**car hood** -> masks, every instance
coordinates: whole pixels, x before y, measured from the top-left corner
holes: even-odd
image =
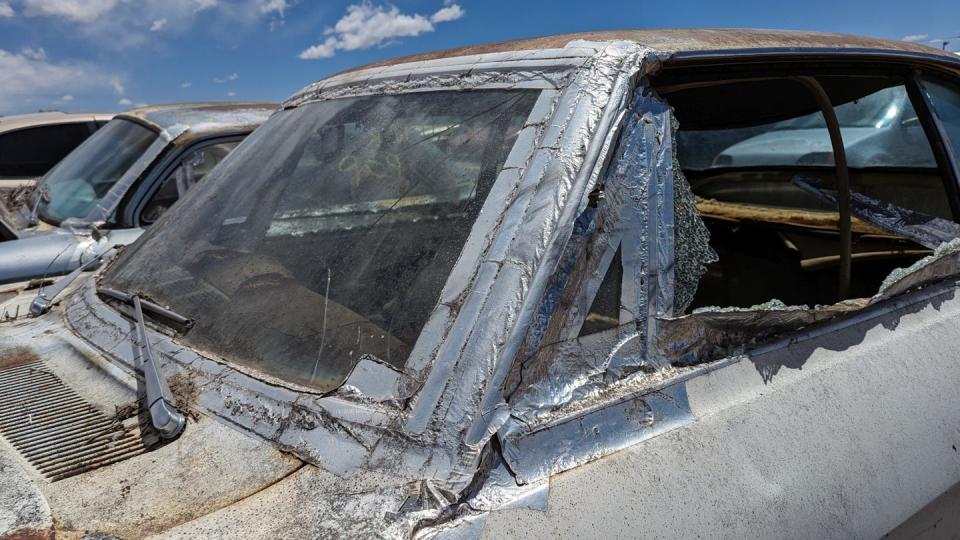
[[[58,534],[70,531],[96,531],[127,538],[164,530],[221,508],[270,486],[300,467],[303,463],[263,442],[200,415],[193,415],[183,435],[175,441],[145,453],[93,455],[83,450],[84,438],[96,433],[97,418],[117,419],[130,414],[122,411],[136,410],[138,379],[105,360],[101,354],[73,335],[59,317],[43,317],[0,326],[0,402],[5,416],[0,443],[0,536],[19,531],[51,531],[55,525]],[[84,422],[89,428],[69,430],[64,427],[57,438],[44,443],[33,443],[22,433],[46,421],[69,426]],[[44,467],[57,467],[70,461],[103,466],[59,480],[41,472]],[[30,401],[10,393],[18,385],[29,389],[33,397],[46,392],[52,397]],[[133,427],[124,429],[138,430],[139,418],[133,413]],[[146,442],[152,437],[145,431],[138,434]],[[112,458],[128,457],[111,464]],[[52,415],[62,420],[44,420]],[[85,416],[86,420],[66,421]]]
[[[100,533],[106,537],[138,538],[152,536],[192,538],[209,536],[258,538],[351,536],[405,538],[454,501],[425,486],[426,482],[365,468],[346,474],[304,462],[281,446],[224,417],[253,408],[260,424],[304,444],[327,427],[284,419],[268,396],[280,390],[263,383],[252,395],[232,383],[239,375],[221,366],[220,383],[185,376],[164,353],[158,361],[180,408],[189,416],[184,432],[172,442],[156,445],[143,404],[142,381],[113,354],[131,355],[129,333],[122,331],[110,353],[79,336],[112,333],[116,329],[97,323],[99,313],[80,319],[70,314],[85,308],[90,287],[82,287],[42,317],[0,322],[0,536],[23,534],[47,537]],[[45,438],[29,430],[56,421],[57,436]],[[214,398],[237,410],[211,414],[208,403]],[[332,462],[345,457],[330,455],[343,449],[330,447],[324,450]],[[57,479],[66,470],[75,474]]]
[[[716,165],[723,166],[755,166],[776,164],[781,165],[803,164],[798,161],[805,156],[813,154],[832,154],[831,140],[823,129],[791,129],[772,131],[744,140],[729,147],[719,154],[730,159]],[[859,128],[842,128],[843,144],[848,148],[881,131],[871,127]]]
[[[129,244],[142,234],[143,229],[121,229],[109,231],[95,240],[87,231],[70,232],[59,228],[41,231],[18,239],[0,243],[0,284],[10,283],[64,274],[97,257],[114,246]]]

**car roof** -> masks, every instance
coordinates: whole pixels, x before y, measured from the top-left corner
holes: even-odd
[[[114,113],[67,113],[56,111],[46,112],[6,116],[0,116],[0,132],[6,132],[25,128],[59,124],[95,121],[109,121],[114,115]]]
[[[222,133],[251,131],[265,121],[278,107],[278,103],[262,102],[220,102],[216,103],[192,103],[157,105],[137,108],[117,115],[118,118],[134,119],[151,126],[163,132],[173,128],[184,126],[189,128],[189,133],[191,137]]]
[[[408,63],[482,54],[562,48],[574,41],[627,41],[634,42],[644,47],[670,54],[716,51],[821,49],[833,51],[848,49],[882,51],[893,53],[916,53],[937,56],[956,64],[958,58],[956,54],[915,43],[834,33],[757,29],[640,29],[636,30],[614,30],[574,33],[537,37],[461,47],[396,58],[358,67],[350,71]]]

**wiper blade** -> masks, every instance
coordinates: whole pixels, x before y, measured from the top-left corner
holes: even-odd
[[[168,320],[186,329],[191,329],[194,325],[194,319],[186,317],[169,309],[144,299],[137,298],[143,308],[141,309]],[[133,305],[133,299],[136,295],[113,289],[102,287],[97,287],[97,293],[107,296],[128,304]]]
[[[32,317],[39,317],[49,311],[55,300],[78,276],[98,263],[112,259],[116,253],[116,249],[111,249],[106,252],[91,259],[59,279],[51,285],[46,287],[42,287],[30,305],[29,311]]]
[[[130,298],[133,304],[137,331],[136,346],[139,351],[140,367],[144,377],[146,390],[146,402],[153,426],[164,439],[172,439],[179,435],[184,429],[187,417],[178,410],[175,399],[166,380],[157,364],[150,344],[147,338],[142,309],[143,304],[138,296],[132,294]]]

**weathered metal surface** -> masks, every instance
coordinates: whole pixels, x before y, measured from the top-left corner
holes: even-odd
[[[915,43],[832,33],[765,30],[726,29],[654,29],[650,30],[618,30],[565,34],[499,42],[444,50],[392,59],[358,67],[350,71],[369,70],[400,64],[405,64],[472,55],[562,48],[574,40],[596,41],[632,41],[643,47],[668,53],[699,51],[717,51],[747,49],[871,49],[920,53],[938,56],[952,62],[957,62],[954,54]]]
[[[909,298],[911,303],[807,341],[754,354],[687,379],[686,389],[694,422],[607,457],[551,477],[547,512],[520,509],[489,514],[482,537],[492,539],[521,534],[525,538],[589,537],[620,538],[667,538],[718,535],[733,538],[794,536],[804,538],[878,538],[958,481],[956,414],[960,396],[954,389],[960,373],[953,344],[960,338],[960,329],[954,322],[960,313],[953,283],[927,298]],[[760,367],[780,366],[773,379],[765,380]]]
[[[175,140],[183,127],[188,128],[192,137],[235,131],[248,131],[264,122],[277,108],[277,104],[262,102],[225,102],[221,103],[175,104],[151,106],[138,108],[116,115],[120,118],[126,117],[135,119],[152,126],[165,135],[168,140]]]
[[[96,240],[88,233],[73,233],[58,229],[13,241],[0,243],[0,284],[24,281],[34,278],[45,278],[59,276],[96,259],[118,245],[125,245],[135,240],[144,230],[136,228],[111,230]]]
[[[23,348],[0,352],[0,436],[9,442],[38,472],[51,481],[57,481],[124,460],[147,451],[149,446],[157,442],[157,435],[141,431],[134,406],[128,414],[106,415],[90,404],[53,374],[35,354]]]
[[[5,538],[37,538],[52,537],[53,521],[49,507],[43,495],[31,478],[22,468],[11,452],[0,446],[0,534]]]

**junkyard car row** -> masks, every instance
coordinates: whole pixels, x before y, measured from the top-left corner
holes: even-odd
[[[960,478],[958,275],[960,268],[960,58],[917,45],[831,34],[721,30],[603,32],[548,37],[452,50],[372,65],[318,81],[295,94],[198,183],[197,170],[222,158],[210,152],[240,139],[211,138],[159,159],[163,148],[200,129],[171,108],[118,116],[51,171],[14,214],[87,234],[97,250],[11,277],[20,280],[67,272],[119,245],[117,231],[156,223],[86,280],[77,272],[8,299],[0,326],[0,527],[7,533],[105,534],[123,537],[673,537],[712,533],[727,537],[874,537],[952,516],[938,514]],[[113,168],[97,140],[118,138],[139,149]],[[259,125],[266,109],[242,106],[220,125]],[[98,174],[116,171],[103,190],[78,163],[88,152]]]
[[[184,193],[199,181],[244,138],[277,108],[271,103],[226,103],[169,105],[136,109],[117,116],[44,176],[35,189],[21,190],[8,195],[6,207],[0,210],[0,301],[31,284],[31,280],[42,280],[81,268],[88,269],[113,248],[133,241]],[[3,306],[0,312],[8,312],[12,307]]]

